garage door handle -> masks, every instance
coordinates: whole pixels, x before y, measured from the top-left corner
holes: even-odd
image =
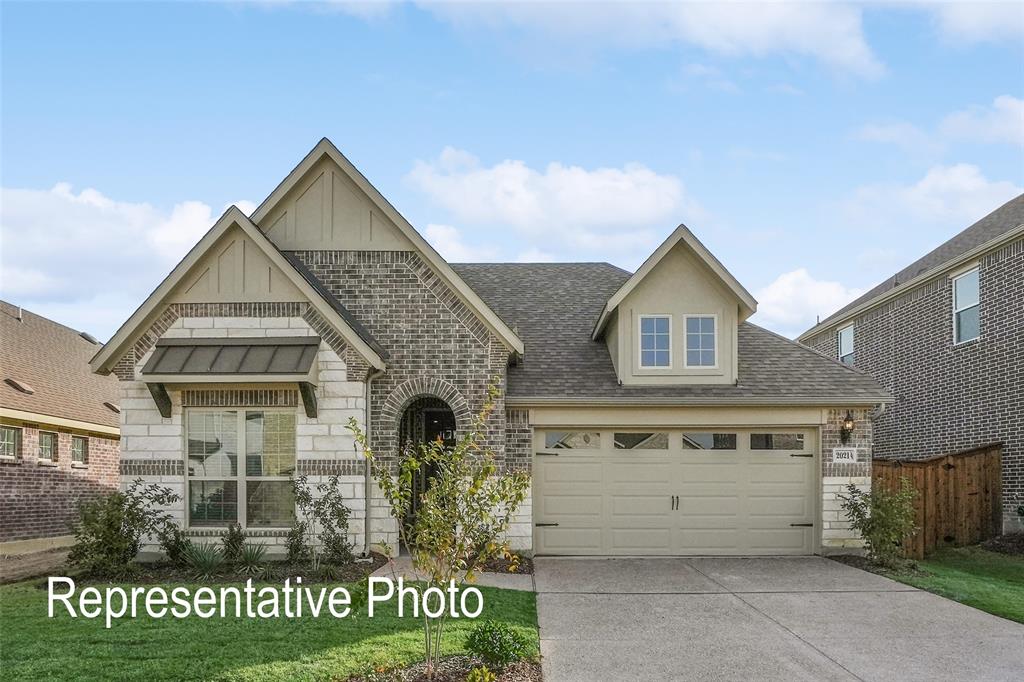
[[[814,523],[793,523],[789,525],[792,527],[813,527]]]
[[[560,525],[557,523],[535,523],[535,527],[556,527]]]
[[[812,458],[813,458],[813,454],[790,454],[791,457]]]

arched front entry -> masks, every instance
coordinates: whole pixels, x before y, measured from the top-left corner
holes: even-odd
[[[402,414],[399,426],[399,453],[405,453],[408,448],[415,448],[419,445],[441,439],[448,448],[455,444],[457,423],[454,412],[447,402],[435,396],[424,396],[415,399],[408,404]],[[412,523],[420,507],[421,496],[427,489],[432,473],[432,466],[424,465],[414,478],[412,502],[406,524]]]

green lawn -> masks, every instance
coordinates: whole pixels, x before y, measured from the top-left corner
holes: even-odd
[[[930,575],[923,575],[904,573],[892,574],[893,578],[905,583],[946,597],[999,616],[1024,623],[1024,557],[1007,555],[984,550],[978,547],[969,547],[942,550],[919,562],[920,567]]]
[[[419,620],[408,617],[399,620],[391,603],[376,606],[375,618],[337,619],[330,617],[274,620],[175,618],[155,620],[144,615],[134,620],[122,619],[107,630],[102,620],[73,619],[64,611],[51,620],[47,616],[47,593],[34,582],[0,587],[0,665],[4,679],[91,680],[170,680],[193,679],[244,680],[343,680],[352,673],[362,672],[367,664],[381,662],[400,664],[422,660],[422,638]],[[535,594],[481,587],[485,604],[482,616],[510,623],[538,647]],[[444,638],[445,653],[461,653],[466,633],[476,620],[449,619]]]

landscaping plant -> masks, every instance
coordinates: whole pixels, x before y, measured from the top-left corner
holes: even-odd
[[[224,559],[226,563],[233,565],[239,562],[245,543],[246,535],[239,522],[234,522],[228,525],[227,532],[222,538]]]
[[[175,522],[164,523],[157,533],[157,538],[161,548],[168,562],[175,566],[184,566],[187,562],[186,552],[191,545],[190,540],[186,537],[184,532]]]
[[[296,551],[300,559],[310,559],[315,570],[320,570],[321,563],[340,565],[349,563],[353,560],[352,545],[349,539],[349,519],[352,511],[345,505],[338,476],[332,474],[326,482],[318,484],[315,488],[317,494],[315,498],[306,476],[301,476],[294,481],[294,494],[300,517],[293,526],[293,531],[302,536],[302,543],[307,545],[308,551]]]
[[[507,555],[510,549],[504,538],[519,506],[526,497],[530,481],[525,473],[502,473],[493,452],[483,444],[487,422],[495,408],[498,391],[495,381],[488,389],[484,406],[463,435],[449,448],[440,438],[429,443],[412,445],[402,452],[394,467],[379,459],[371,449],[364,433],[355,420],[350,418],[349,426],[396,521],[402,543],[408,548],[413,566],[426,580],[428,586],[445,590],[452,580],[458,586],[472,581],[485,564],[495,557]],[[427,675],[431,680],[440,658],[442,637],[448,614],[447,609],[437,618],[423,617],[424,650]],[[426,491],[420,495],[418,509],[411,522],[406,523],[413,500],[415,476],[421,471],[430,471]]]
[[[487,664],[498,669],[525,657],[529,651],[529,644],[524,636],[506,623],[491,620],[475,625],[466,640],[466,649],[478,655]]]
[[[181,548],[182,537],[169,529],[175,525],[172,516],[161,508],[177,502],[182,498],[167,488],[155,484],[145,485],[141,479],[135,479],[125,491],[117,491],[84,503],[79,508],[80,518],[75,528],[75,542],[68,556],[69,563],[80,568],[90,576],[114,579],[128,577],[134,570],[133,562],[141,547],[142,538],[149,535],[165,538],[176,548]]]
[[[256,544],[247,544],[242,546],[237,562],[239,573],[250,576],[258,576],[263,570],[263,563],[266,550],[266,545],[262,543]]]
[[[214,577],[222,566],[225,556],[223,550],[215,544],[192,544],[186,552],[187,562],[192,571],[193,578],[198,581],[205,581]]]
[[[496,674],[488,669],[485,665],[472,668],[466,677],[465,682],[496,682],[497,678]]]
[[[870,492],[864,492],[851,483],[847,488],[848,495],[839,497],[853,527],[864,539],[869,558],[881,566],[892,568],[898,567],[903,557],[903,542],[916,532],[914,502],[918,493],[906,477],[901,477],[899,490],[894,492],[879,486],[873,486]]]

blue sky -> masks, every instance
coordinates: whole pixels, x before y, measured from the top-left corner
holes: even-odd
[[[2,4],[2,119],[0,235],[1,297],[105,339],[123,321],[230,202],[251,210],[323,135],[329,137],[433,244],[452,260],[600,260],[633,269],[680,222],[685,222],[760,301],[758,322],[791,336],[1019,193],[1024,183],[1024,6],[1019,3],[743,4],[430,4],[384,3]]]

